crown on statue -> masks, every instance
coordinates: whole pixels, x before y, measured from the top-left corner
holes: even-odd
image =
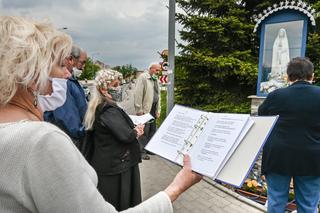
[[[263,10],[263,13],[259,13],[258,15],[254,15],[253,18],[256,23],[255,27],[254,28],[254,32],[256,32],[258,28],[260,23],[270,15],[274,13],[275,12],[283,10],[288,9],[296,10],[302,12],[308,16],[312,25],[314,26],[316,25],[315,18],[316,17],[320,14],[318,13],[316,13],[315,9],[312,8],[312,6],[307,4],[307,3],[300,0],[298,1],[291,1],[285,0],[287,1],[282,1],[278,4],[275,4],[271,7],[266,8],[268,9]]]

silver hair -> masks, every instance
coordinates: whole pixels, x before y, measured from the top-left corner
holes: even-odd
[[[79,47],[80,46],[74,45],[73,44],[71,52],[71,56],[72,56],[77,59],[80,57],[81,52],[85,52]]]
[[[151,62],[148,67],[148,69],[149,71],[151,67],[155,65],[160,65],[160,63],[158,62]]]

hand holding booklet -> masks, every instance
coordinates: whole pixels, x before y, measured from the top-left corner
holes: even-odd
[[[146,147],[147,150],[159,155],[177,164],[182,165],[183,155],[187,153],[191,156],[191,163],[193,171],[238,187],[242,185],[253,163],[277,119],[277,116],[263,117],[252,117],[248,114],[216,113],[207,112],[176,105],[172,110],[161,126]]]

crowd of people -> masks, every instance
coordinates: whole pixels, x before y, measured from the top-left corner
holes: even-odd
[[[129,212],[173,212],[172,203],[182,193],[191,186],[200,181],[202,177],[191,170],[190,159],[187,154],[184,159],[184,166],[166,189],[147,200],[141,203],[140,177],[138,164],[141,160],[138,140],[144,133],[144,125],[134,126],[128,115],[115,103],[119,86],[118,72],[111,70],[101,70],[96,77],[96,92],[88,105],[83,91],[76,77],[84,66],[87,56],[85,51],[72,44],[72,38],[64,33],[55,29],[50,23],[36,21],[20,17],[8,16],[0,16],[0,132],[2,136],[0,140],[0,170],[3,175],[0,182],[0,212],[116,212],[120,211]],[[94,152],[89,164],[79,151],[78,147],[86,133],[86,129],[94,132]]]
[[[36,21],[20,17],[8,16],[0,16],[0,159],[0,171],[2,175],[0,183],[0,212],[15,212],[19,213],[36,212],[145,212],[164,213],[173,212],[172,203],[182,193],[194,184],[200,181],[202,176],[191,171],[190,156],[184,155],[184,166],[165,190],[142,203],[139,165],[142,158],[149,159],[144,148],[156,130],[155,122],[135,125],[124,110],[117,104],[121,97],[121,74],[115,70],[102,69],[95,76],[95,88],[89,103],[77,79],[87,60],[87,53],[81,48],[73,44],[70,36],[56,29],[49,23]],[[287,73],[290,86],[270,92],[265,101],[259,108],[259,115],[279,115],[279,118],[263,150],[262,173],[266,176],[268,187],[268,213],[285,212],[291,178],[293,180],[298,212],[307,213],[315,213],[320,199],[320,112],[320,88],[312,85],[314,66],[307,58],[294,58],[288,64]],[[138,77],[134,94],[134,106],[137,116],[149,113],[156,119],[160,116],[160,95],[159,84],[156,76],[161,69],[159,63],[151,63],[147,72]],[[93,151],[89,159],[85,159],[79,149],[88,131],[92,135],[91,140]]]

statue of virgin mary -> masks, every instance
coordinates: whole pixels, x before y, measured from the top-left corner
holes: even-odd
[[[286,31],[284,28],[280,28],[282,29],[279,29],[278,33],[273,45],[271,71],[268,76],[268,81],[264,82],[261,83],[260,87],[260,91],[268,93],[271,92],[276,89],[279,88],[286,86],[286,78],[285,80],[287,66],[290,60],[289,51],[289,45],[287,37]]]
[[[272,62],[270,77],[283,78],[286,74],[286,72],[287,66],[290,60],[289,53],[289,46],[285,28],[281,28],[278,33],[273,45]]]

